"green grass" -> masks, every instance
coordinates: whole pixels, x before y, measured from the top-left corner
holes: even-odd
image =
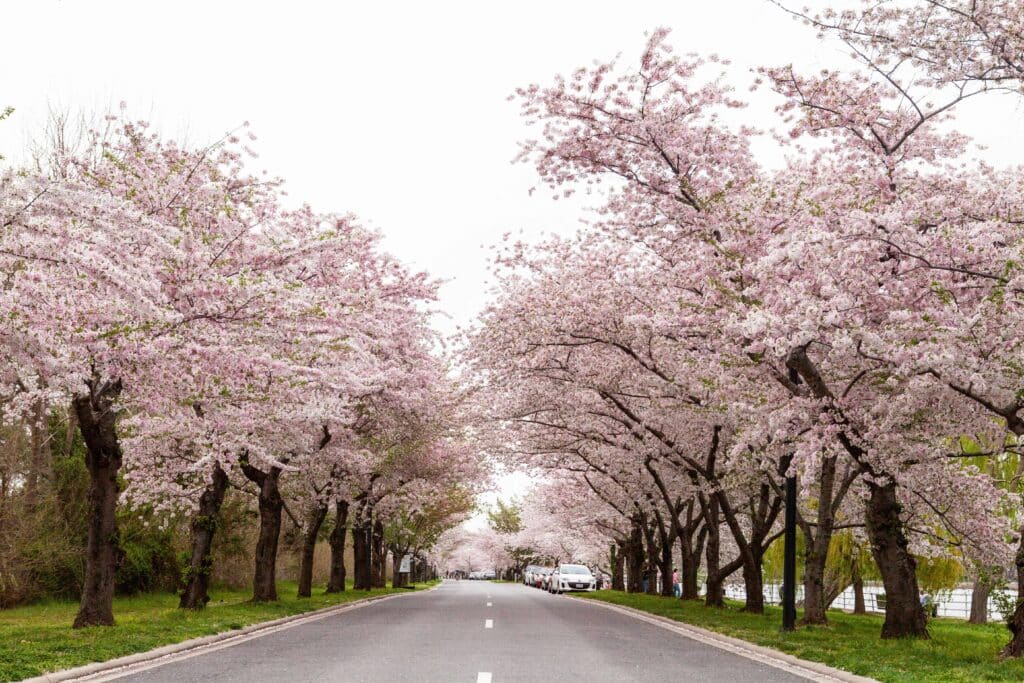
[[[205,610],[195,612],[177,609],[177,595],[165,593],[116,598],[114,606],[116,625],[112,627],[92,627],[76,630],[70,627],[78,605],[72,602],[48,602],[0,611],[0,681],[16,680],[62,669],[111,659],[198,637],[242,628],[249,625],[372,596],[407,592],[408,588],[349,591],[324,596],[321,589],[314,589],[312,598],[295,598],[297,585],[293,582],[278,582],[280,600],[275,603],[251,604],[251,591],[212,590],[210,602]],[[423,588],[431,584],[416,584],[415,588]]]
[[[930,640],[880,640],[882,617],[874,615],[858,616],[831,610],[828,615],[830,623],[827,627],[800,627],[793,633],[781,633],[781,608],[768,607],[764,616],[740,613],[741,603],[730,602],[726,609],[706,608],[702,603],[608,590],[579,595],[585,599],[593,599],[631,607],[782,651],[801,658],[819,662],[885,682],[937,682],[1024,681],[1024,661],[999,661],[998,654],[1009,638],[1009,632],[1002,622],[985,625],[971,625],[959,620],[939,618],[929,621]]]

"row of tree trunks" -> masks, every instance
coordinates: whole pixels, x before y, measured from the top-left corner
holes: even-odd
[[[328,583],[325,593],[331,593],[342,592],[346,590],[346,570],[344,559],[345,543],[347,528],[349,505],[348,501],[340,500],[335,503],[335,517],[334,526],[329,537],[330,557],[330,566]]]
[[[198,509],[191,522],[191,552],[189,565],[186,571],[185,584],[180,596],[179,607],[185,609],[203,609],[209,601],[209,588],[212,570],[212,546],[219,520],[220,512],[228,485],[228,476],[218,463],[214,465],[210,484],[204,490],[200,498]]]
[[[869,494],[865,506],[865,523],[873,555],[881,575],[886,594],[886,611],[881,638],[901,638],[905,637],[928,638],[925,610],[920,603],[920,594],[915,570],[916,562],[909,551],[898,499],[896,482],[884,472],[876,471],[866,457],[855,427],[850,425],[850,432],[840,431],[837,436],[840,443],[860,469],[868,476],[866,480]],[[835,407],[836,398],[807,352],[807,346],[801,346],[791,350],[786,362],[792,387],[804,384],[815,398],[828,401]],[[1021,612],[1021,624],[1024,628],[1024,611]],[[841,409],[836,407],[838,416],[842,416]]]

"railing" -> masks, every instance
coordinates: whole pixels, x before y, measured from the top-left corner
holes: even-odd
[[[959,587],[955,589],[941,591],[931,597],[937,608],[937,616],[967,619],[970,615],[972,591],[969,587]],[[874,613],[885,613],[885,595],[883,586],[876,584],[864,584],[864,593],[865,610]],[[855,599],[852,587],[848,587],[836,599],[830,607],[853,612]],[[763,586],[765,604],[776,605],[781,604],[781,584],[767,583]],[[726,598],[744,600],[746,596],[745,587],[741,584],[731,584],[724,587]],[[989,597],[987,608],[989,620],[999,620],[1004,618],[993,595]],[[1006,598],[1004,604],[1014,604],[1016,597],[1016,591],[1001,591]],[[798,585],[796,597],[798,602],[803,600],[803,587]]]

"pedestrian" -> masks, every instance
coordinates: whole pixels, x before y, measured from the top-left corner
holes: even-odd
[[[642,581],[642,592],[646,594],[649,589],[649,566],[645,563],[642,567],[641,571]]]
[[[680,584],[678,568],[674,566],[672,575],[673,587],[673,593],[676,598],[681,598],[681,584]]]

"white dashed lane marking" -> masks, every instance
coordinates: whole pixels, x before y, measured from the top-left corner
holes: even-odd
[[[493,620],[488,618],[485,622],[485,629],[489,629],[493,628]]]
[[[491,683],[492,679],[492,674],[489,672],[478,672],[477,683]]]
[[[492,605],[492,602],[488,602],[485,604],[489,607],[493,606]]]

